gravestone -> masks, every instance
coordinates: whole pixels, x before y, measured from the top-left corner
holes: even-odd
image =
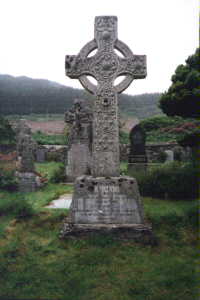
[[[46,152],[47,152],[46,148],[42,146],[38,146],[36,150],[36,156],[35,154],[36,158],[36,162],[41,163],[45,162],[46,158]]]
[[[139,123],[135,126],[134,126],[130,132],[129,138],[130,140],[130,145],[129,162],[128,166],[129,170],[138,171],[145,171],[147,166],[147,158],[145,146],[146,136],[145,132]]]
[[[22,192],[32,192],[36,190],[37,186],[37,177],[35,172],[34,159],[34,144],[30,135],[28,134],[21,134],[20,139],[18,142],[18,165],[17,176],[19,180],[19,191]]]
[[[166,155],[166,160],[165,161],[166,163],[174,161],[174,152],[171,150],[165,150],[164,152]]]
[[[22,119],[18,122],[18,123],[16,127],[17,151],[18,160],[17,163],[17,170],[16,174],[18,178],[19,184],[19,191],[24,193],[27,192],[31,192],[35,191],[38,187],[42,186],[42,184],[39,177],[36,172],[34,163],[35,159],[35,154],[37,150],[37,143],[32,139],[31,135],[31,131],[26,122],[26,120]]]
[[[17,123],[15,127],[16,136],[18,137],[21,134],[31,134],[31,130],[29,126],[28,127],[27,123],[25,119],[20,119]]]
[[[87,90],[95,95],[93,110],[93,128],[92,155],[91,176],[85,175],[77,178],[75,182],[74,192],[70,209],[70,216],[65,222],[64,227],[61,233],[62,237],[77,233],[100,231],[125,232],[130,234],[132,238],[137,238],[151,232],[150,228],[144,221],[143,208],[138,189],[137,183],[135,179],[127,176],[120,176],[119,145],[118,108],[117,94],[125,90],[134,79],[146,78],[146,57],[143,55],[134,55],[127,45],[117,39],[117,17],[113,16],[100,16],[95,18],[95,38],[84,46],[77,56],[66,56],[66,75],[71,78],[78,79]],[[114,85],[115,79],[122,74],[126,76],[121,83]],[[89,81],[88,74],[97,80],[97,86]],[[97,49],[96,55],[87,57],[95,49]],[[114,49],[115,47],[124,57],[118,56]]]
[[[34,141],[31,136],[31,130],[27,123],[25,119],[20,119],[15,128],[16,135],[17,147],[17,153],[19,158],[21,155],[21,150],[23,149],[22,145],[24,140],[24,138],[27,134],[30,137],[31,141],[32,149],[34,156],[34,161],[35,159],[35,155],[37,148],[37,142]]]
[[[90,110],[84,107],[83,100],[79,99],[75,99],[73,107],[69,111],[65,113],[65,121],[68,125],[69,129],[68,146],[67,156],[66,175],[68,182],[73,182],[77,177],[82,175],[91,173],[91,156],[92,134],[92,115]]]

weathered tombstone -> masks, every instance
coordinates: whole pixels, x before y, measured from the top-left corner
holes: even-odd
[[[27,124],[26,120],[24,119],[20,119],[17,123],[15,127],[16,136],[18,137],[21,134],[30,134],[31,132],[30,128]]]
[[[27,134],[22,134],[18,143],[18,169],[17,174],[19,181],[19,191],[22,192],[31,192],[36,190],[37,186],[36,176],[35,172],[34,159],[34,145],[31,136]]]
[[[83,101],[79,99],[75,99],[73,108],[70,109],[65,115],[65,121],[68,125],[70,127],[70,131],[68,141],[67,163],[66,168],[66,176],[68,182],[72,182],[79,176],[84,175],[82,174],[89,175],[91,172],[91,160],[92,126],[92,115],[90,111],[83,106]]]
[[[36,150],[36,156],[35,154],[36,158],[36,161],[39,163],[41,163],[45,162],[46,158],[46,151],[47,151],[45,147],[41,146],[38,146]]]
[[[18,123],[17,123],[15,128],[16,136],[17,146],[17,150],[18,156],[21,156],[21,151],[24,138],[25,135],[29,135],[29,136],[31,140],[32,150],[34,154],[34,161],[35,159],[35,155],[37,148],[37,142],[34,141],[31,136],[31,130],[27,123],[25,119],[20,119]]]
[[[31,131],[26,122],[26,120],[22,119],[18,122],[18,123],[15,129],[16,130],[17,144],[17,154],[18,158],[17,165],[17,170],[16,174],[18,178],[19,182],[19,191],[22,192],[31,192],[35,191],[38,187],[42,186],[42,182],[41,182],[40,178],[36,172],[34,163],[35,159],[35,156],[37,152],[37,144],[33,139],[31,136]]]
[[[166,150],[164,151],[166,155],[166,159],[165,162],[170,162],[174,161],[174,152],[171,150]]]
[[[138,171],[144,171],[146,170],[147,162],[147,158],[145,146],[146,139],[146,135],[144,130],[143,129],[140,124],[135,125],[130,132],[129,139],[130,137],[130,145],[129,162],[128,166],[129,170]]]
[[[133,79],[138,79],[146,77],[146,57],[143,55],[134,55],[130,49],[122,42],[117,39],[117,17],[113,16],[101,16],[95,18],[95,39],[84,46],[77,56],[66,56],[66,74],[71,78],[78,78],[85,88],[95,95],[95,99],[93,109],[93,131],[91,176],[82,176],[77,178],[75,182],[74,191],[72,202],[70,209],[70,218],[64,225],[61,235],[63,237],[75,232],[83,234],[84,232],[108,230],[113,232],[130,234],[132,238],[138,238],[145,235],[145,233],[151,233],[151,228],[144,223],[143,208],[138,189],[137,183],[135,179],[127,176],[120,176],[119,148],[118,111],[117,94],[123,91],[129,86]],[[114,85],[115,79],[121,75],[126,75],[125,79],[121,83]],[[90,82],[86,75],[94,77],[97,81],[97,86]],[[114,50],[115,47],[124,56],[120,58]],[[97,47],[97,53],[93,56],[87,56]]]

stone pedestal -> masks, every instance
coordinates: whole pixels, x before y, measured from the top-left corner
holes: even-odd
[[[152,238],[151,226],[144,221],[143,208],[139,193],[136,179],[127,176],[111,177],[104,177],[83,176],[76,178],[74,192],[70,209],[69,217],[66,219],[61,233],[61,237],[72,236],[81,236],[93,233],[112,233],[122,240],[123,236],[129,239],[143,240],[144,236],[150,241]]]
[[[135,179],[127,176],[117,177],[103,177],[81,176],[76,179],[75,184],[75,188],[70,209],[70,213],[71,223],[78,224],[139,224],[143,223],[143,209],[139,194],[137,183]]]
[[[35,174],[31,172],[17,172],[17,174],[19,181],[19,191],[23,193],[30,192],[34,192],[37,188],[37,178],[36,174]]]

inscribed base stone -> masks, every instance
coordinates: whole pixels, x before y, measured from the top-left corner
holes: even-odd
[[[133,178],[125,176],[121,177],[102,177],[82,176],[77,178],[75,184],[75,189],[70,210],[71,222],[77,224],[139,224],[143,223],[143,211],[136,180]]]

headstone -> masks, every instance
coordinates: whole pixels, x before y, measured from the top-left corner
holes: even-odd
[[[144,232],[151,232],[150,227],[144,224],[143,208],[138,189],[136,179],[125,176],[120,176],[119,147],[118,104],[117,95],[129,86],[133,79],[146,78],[146,57],[143,55],[134,55],[127,45],[117,39],[117,17],[113,16],[101,16],[95,18],[95,36],[93,40],[84,46],[77,56],[66,56],[66,74],[71,78],[77,78],[86,89],[95,95],[95,99],[93,107],[93,128],[92,157],[91,176],[81,176],[76,179],[74,192],[70,209],[70,215],[69,219],[65,224],[61,236],[66,236],[77,232],[105,230],[114,232],[122,230],[131,233],[133,238],[144,234]],[[125,78],[121,83],[114,85],[115,78],[124,74]],[[90,82],[86,75],[94,77],[97,81],[97,86]],[[97,48],[96,54],[88,57],[89,54]],[[121,52],[123,57],[118,56],[114,48]]]
[[[130,132],[129,139],[130,137],[130,145],[129,162],[128,166],[129,170],[138,171],[144,171],[146,170],[147,162],[147,158],[145,146],[146,139],[146,135],[144,130],[143,129],[140,124],[135,125]]]
[[[29,126],[28,127],[27,122],[25,119],[21,119],[16,123],[15,130],[17,138],[20,134],[31,134],[31,130]]]
[[[31,136],[31,130],[27,123],[25,119],[20,119],[18,123],[16,125],[15,129],[16,135],[17,147],[17,151],[19,158],[21,155],[21,151],[23,148],[22,146],[24,142],[24,138],[27,134],[30,138],[32,147],[32,151],[34,155],[34,161],[35,159],[35,155],[37,148],[37,142],[35,142]]]
[[[34,149],[31,136],[27,134],[22,135],[24,136],[21,135],[20,140],[20,145],[18,141],[18,165],[17,176],[19,180],[19,191],[22,192],[32,192],[36,190],[37,186],[36,176],[35,172],[34,159]]]
[[[166,150],[164,151],[166,155],[166,159],[165,162],[170,162],[174,161],[174,152],[171,150]]]
[[[35,155],[37,147],[37,143],[32,139],[31,135],[31,131],[29,127],[27,125],[25,120],[21,119],[17,125],[16,129],[17,141],[17,154],[18,158],[17,165],[17,170],[16,174],[18,178],[19,184],[19,191],[24,193],[27,192],[32,192],[42,185],[40,181],[40,177],[36,174],[34,162],[35,160]]]
[[[79,176],[84,175],[89,175],[91,172],[91,158],[92,136],[92,115],[90,110],[84,107],[83,100],[79,99],[75,99],[73,108],[70,109],[65,115],[65,121],[68,125],[69,129],[68,148],[67,155],[66,176],[68,182],[72,182]]]
[[[38,146],[36,150],[36,162],[41,163],[45,162],[46,158],[46,150],[47,152],[46,148],[42,146]]]

